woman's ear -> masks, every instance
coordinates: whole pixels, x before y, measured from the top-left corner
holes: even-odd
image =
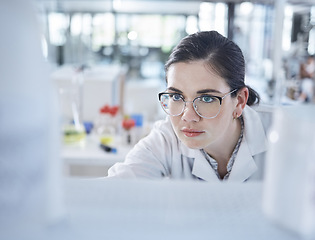
[[[236,101],[237,99],[235,111],[236,117],[239,117],[242,113],[242,112],[246,105],[249,95],[249,91],[247,87],[244,87],[237,92]]]

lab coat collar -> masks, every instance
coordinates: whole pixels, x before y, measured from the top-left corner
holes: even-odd
[[[243,112],[243,117],[245,126],[243,139],[241,144],[229,177],[229,181],[238,181],[242,182],[249,178],[257,169],[257,166],[253,157],[255,155],[263,152],[267,150],[267,143],[264,129],[259,116],[254,110],[247,106],[246,106]],[[184,144],[180,142],[180,146],[182,154],[187,157],[194,158],[194,162],[192,172],[193,175],[206,181],[220,181],[212,168],[208,162],[205,158],[200,150],[196,149],[191,149],[187,148]],[[256,137],[258,136],[264,136],[262,137]]]
[[[211,182],[219,182],[220,180],[213,169],[200,150],[195,150],[195,158],[193,167],[192,172],[193,175],[206,181]]]
[[[183,156],[194,159],[194,161],[192,169],[192,174],[197,177],[204,180],[209,182],[220,181],[215,172],[209,163],[204,156],[200,149],[193,149],[189,148],[180,141],[179,143],[180,145],[180,150]]]
[[[254,156],[260,153],[267,151],[267,141],[264,128],[260,118],[257,112],[250,107],[246,106],[243,112],[243,117],[245,126],[243,139],[241,144],[228,180],[237,181],[244,181],[256,172],[258,168],[254,160]],[[262,135],[264,137],[258,137]]]
[[[252,154],[253,154],[250,150],[250,145],[246,140],[246,138],[244,138],[240,147],[231,171],[229,177],[229,181],[237,181],[242,182],[246,180],[252,175],[253,175],[258,168],[255,162]]]
[[[246,106],[243,112],[243,117],[245,126],[244,133],[244,138],[245,138],[248,145],[249,150],[252,155],[253,156],[260,153],[265,152],[267,149],[267,139],[266,137],[264,128],[260,118],[258,114],[255,110],[248,106]],[[257,137],[259,136],[264,136],[262,137]]]
[[[249,145],[244,138],[240,147],[230,174],[228,181],[233,181],[242,182],[248,179],[252,175],[256,172],[257,166],[251,153]],[[204,156],[200,150],[195,150],[194,162],[192,172],[193,175],[206,181],[211,182],[215,182],[220,181],[215,172]]]

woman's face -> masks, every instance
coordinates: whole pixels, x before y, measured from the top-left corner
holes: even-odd
[[[233,111],[235,110],[237,103],[237,99],[227,95],[223,100],[219,114],[215,118],[207,119],[200,117],[195,111],[191,102],[187,103],[183,113],[178,116],[171,116],[171,122],[175,132],[179,139],[188,147],[196,149],[203,149],[221,147],[224,142],[229,138],[235,124],[233,122]],[[167,92],[181,94],[186,101],[192,101],[197,97],[201,95],[208,94],[221,97],[232,90],[225,81],[225,80],[209,69],[202,60],[188,63],[176,63],[170,66],[167,74],[168,82],[167,87]]]

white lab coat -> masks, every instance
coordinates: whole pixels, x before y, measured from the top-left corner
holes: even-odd
[[[108,177],[136,178],[161,178],[166,177],[172,179],[199,179],[211,182],[216,182],[220,181],[212,168],[202,153],[199,149],[191,149],[184,145],[177,137],[172,127],[169,117],[165,118],[167,119],[156,122],[150,134],[139,142],[127,155],[124,163],[117,163],[108,170]],[[243,112],[244,126],[245,124],[243,139],[241,144],[228,180],[242,182],[247,180],[262,179],[264,162],[264,156],[267,149],[267,142],[264,128],[257,112],[248,106],[246,106]]]

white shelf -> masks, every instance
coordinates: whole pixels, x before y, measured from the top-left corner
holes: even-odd
[[[102,167],[102,169],[108,169],[113,165],[118,162],[123,162],[128,152],[131,150],[132,146],[128,146],[120,144],[117,144],[117,152],[107,152],[102,149],[99,145],[100,143],[97,137],[92,135],[88,135],[85,140],[85,141],[79,144],[64,144],[62,148],[61,156],[64,162],[66,170],[66,175],[73,175],[71,172],[71,168],[73,169],[75,165],[76,168],[80,167],[81,169],[79,175],[93,176],[97,175],[97,167]],[[86,174],[83,173],[86,172]],[[95,172],[95,174],[92,173]]]

